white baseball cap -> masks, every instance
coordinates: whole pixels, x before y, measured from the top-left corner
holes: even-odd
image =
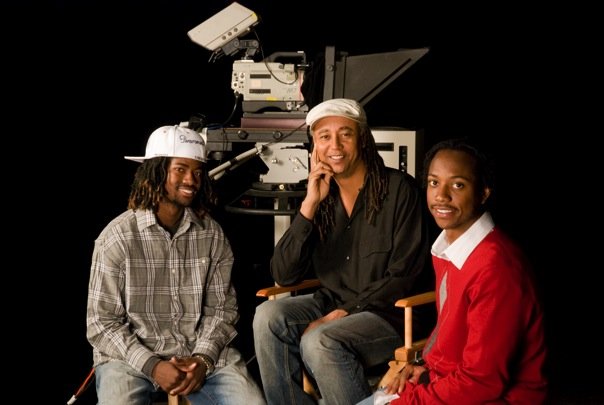
[[[365,112],[361,105],[356,101],[351,99],[338,98],[324,101],[311,109],[306,116],[306,123],[310,128],[312,130],[314,124],[321,119],[330,116],[336,116],[348,118],[365,125],[367,121]]]
[[[157,129],[150,135],[146,147],[146,153],[144,157],[125,156],[125,159],[141,162],[147,159],[158,157],[168,157],[189,158],[203,162],[207,162],[205,143],[201,135],[194,130],[176,125],[172,126],[164,126]]]

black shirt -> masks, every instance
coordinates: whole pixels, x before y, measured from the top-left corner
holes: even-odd
[[[345,309],[350,314],[368,310],[378,314],[387,320],[402,333],[404,321],[403,311],[393,306],[396,300],[411,295],[433,289],[433,272],[430,265],[430,241],[426,219],[425,200],[414,178],[403,172],[388,167],[389,184],[387,196],[380,211],[376,215],[374,224],[370,225],[365,217],[365,194],[362,188],[349,219],[340,200],[336,203],[335,224],[323,242],[319,238],[319,234],[313,223],[298,213],[293,220],[291,225],[276,245],[271,262],[271,274],[279,285],[290,285],[314,274],[320,280],[322,288],[315,293],[315,298],[322,301],[326,314],[337,308]]]

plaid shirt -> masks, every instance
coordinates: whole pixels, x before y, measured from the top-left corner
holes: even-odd
[[[178,230],[173,237],[159,225],[153,212],[146,210],[126,211],[107,225],[95,242],[89,283],[87,311],[87,337],[93,348],[94,366],[113,359],[123,360],[142,373],[146,363],[177,356],[188,356],[194,353],[205,353],[213,359],[217,368],[226,365],[226,347],[237,334],[234,326],[239,317],[235,291],[231,283],[231,271],[234,259],[230,245],[218,223],[207,215],[201,220],[187,207]]]

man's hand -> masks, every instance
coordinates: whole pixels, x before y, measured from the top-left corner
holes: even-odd
[[[400,393],[403,391],[406,381],[416,384],[420,375],[427,369],[424,367],[415,365],[407,364],[399,373],[395,375],[392,379],[386,386],[384,392],[390,394]]]
[[[330,182],[333,175],[333,171],[329,165],[319,160],[315,147],[311,155],[310,164],[311,169],[308,177],[307,190],[307,194],[300,207],[300,212],[305,218],[309,219],[313,218],[319,204],[329,194]]]
[[[338,319],[342,318],[348,315],[347,311],[341,309],[337,309],[324,316],[310,323],[305,330],[303,334],[316,327],[324,323]]]
[[[173,395],[187,395],[200,389],[205,382],[206,368],[205,364],[198,357],[183,357],[181,358],[173,357],[168,361],[162,361],[153,369],[153,378],[161,387],[165,391]]]
[[[152,376],[154,380],[164,391],[169,392],[175,387],[179,386],[186,377],[186,372],[182,371],[175,366],[171,361],[162,360],[153,368]]]

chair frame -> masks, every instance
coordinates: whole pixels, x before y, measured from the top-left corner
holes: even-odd
[[[430,291],[423,293],[400,299],[395,302],[395,306],[404,309],[404,345],[396,349],[394,353],[394,359],[388,363],[389,368],[380,381],[377,387],[383,387],[409,363],[417,359],[424,347],[427,339],[413,341],[412,326],[412,321],[413,307],[430,303],[435,301],[435,291]],[[282,286],[276,285],[272,287],[265,288],[257,291],[256,296],[266,298],[270,300],[275,299],[286,294],[295,295],[302,290],[320,287],[320,281],[317,279],[306,279],[297,284],[289,286]],[[321,397],[316,391],[305,371],[303,374],[303,390],[317,400]]]
[[[186,397],[178,395],[174,395],[168,394],[168,405],[190,405],[190,403]]]
[[[400,299],[395,302],[396,307],[404,308],[404,328],[404,345],[396,349],[394,353],[394,360],[389,362],[389,369],[380,382],[378,386],[382,387],[388,384],[396,374],[397,374],[409,363],[417,360],[425,345],[427,338],[415,341],[413,341],[412,328],[412,317],[413,307],[430,303],[435,301],[435,291],[431,291]]]

